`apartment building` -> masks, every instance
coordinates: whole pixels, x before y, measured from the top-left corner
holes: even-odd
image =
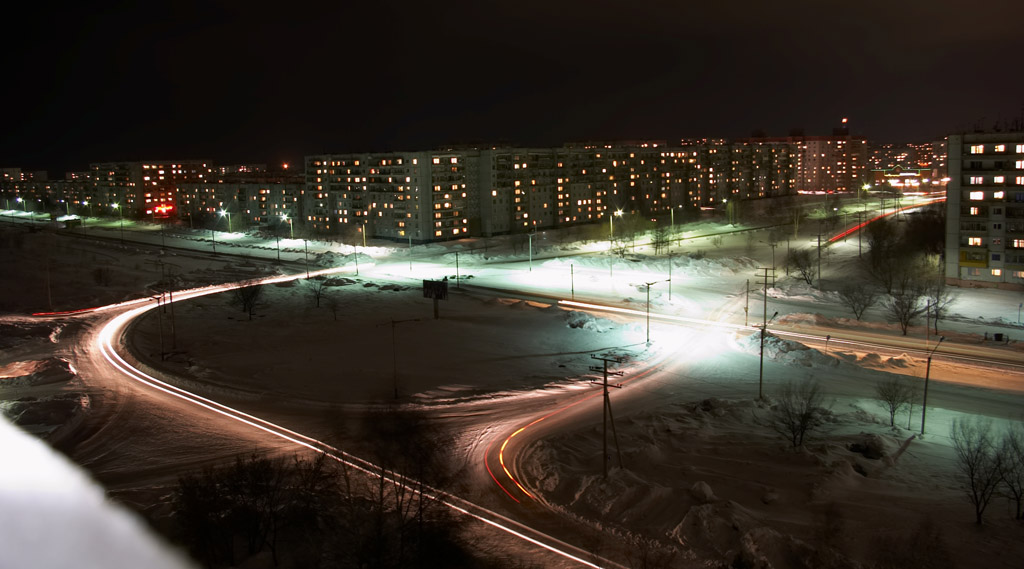
[[[215,174],[203,182],[185,182],[178,185],[177,200],[177,217],[187,221],[191,227],[217,227],[223,230],[231,229],[237,231],[253,228],[268,230],[279,230],[285,225],[289,234],[294,233],[294,225],[301,222],[302,213],[299,200],[306,184],[302,174],[270,174],[262,170],[239,170],[232,168],[215,168],[223,174]]]
[[[1024,132],[954,134],[948,138],[949,183],[947,187],[947,202],[945,276],[948,283],[963,286],[990,286],[1003,288],[1024,289]]]
[[[94,200],[103,203],[119,204],[127,217],[177,218],[177,189],[180,184],[206,181],[211,174],[211,162],[207,160],[176,161],[116,162],[90,164],[90,175],[93,186]]]

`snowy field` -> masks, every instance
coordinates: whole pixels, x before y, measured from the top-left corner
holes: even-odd
[[[523,415],[542,398],[573,398],[595,393],[592,354],[613,350],[630,355],[624,378],[643,375],[611,395],[623,468],[615,452],[608,480],[601,479],[601,416],[599,411],[531,443],[520,457],[526,483],[550,508],[632,543],[641,535],[658,541],[675,566],[705,566],[709,560],[730,560],[741,554],[765,567],[855,566],[885,554],[892,538],[904,547],[915,533],[937,538],[957,567],[1018,567],[1024,548],[1020,525],[1008,518],[1005,498],[994,499],[983,530],[974,527],[972,509],[955,479],[948,432],[953,418],[979,413],[1004,422],[1024,419],[1024,377],[1011,368],[966,366],[936,357],[931,368],[927,436],[920,438],[920,407],[897,416],[895,428],[873,394],[875,382],[895,375],[923,379],[928,333],[921,322],[909,330],[916,347],[877,354],[843,343],[845,336],[900,334],[877,308],[859,322],[837,304],[834,292],[821,292],[781,273],[769,289],[767,314],[780,313],[768,327],[834,338],[830,346],[770,336],[765,341],[764,382],[769,401],[785,380],[820,379],[829,405],[828,422],[797,452],[768,427],[769,404],[757,401],[759,338],[743,327],[749,285],[749,323],[756,324],[763,310],[756,269],[771,261],[771,249],[738,233],[718,243],[706,236],[681,242],[668,258],[639,247],[622,259],[604,254],[599,243],[558,244],[545,236],[536,240],[532,259],[501,240],[415,247],[410,251],[310,243],[313,267],[342,266],[346,271],[326,281],[317,307],[311,281],[266,286],[251,319],[224,294],[175,303],[173,316],[152,311],[139,322],[131,341],[142,361],[175,375],[184,386],[272,413],[276,401],[310,409],[309,422],[294,425],[316,430],[322,408],[394,403],[434,409],[463,426],[481,402],[498,403]],[[104,275],[83,275],[84,265],[57,281],[58,310],[72,308],[69,298],[98,303],[124,298],[159,279],[160,260],[174,266],[173,285],[183,287],[277,272],[301,272],[306,249],[289,246],[292,266],[276,266],[276,248],[246,247],[240,237],[232,248],[250,258],[204,258],[68,241],[64,248],[110,260],[115,285],[94,286]],[[72,362],[38,356],[41,345],[61,343],[60,325],[12,316],[3,319],[4,358],[0,362],[0,397],[8,415],[41,434],[57,429],[63,415],[25,420],[24,396],[75,401],[80,415],[89,411]],[[965,289],[939,327],[949,345],[1019,354],[1016,309],[1021,293]],[[856,241],[838,244],[823,271],[826,285],[841,281],[857,257]],[[450,300],[440,302],[438,320],[419,286],[422,279],[450,278]],[[559,305],[555,300],[571,298],[636,310],[634,314],[599,313]],[[476,424],[461,440],[467,453],[489,427]],[[19,250],[36,260],[41,241],[26,236]],[[685,228],[688,235],[708,235],[726,229],[712,224]],[[696,325],[658,319],[659,314],[717,323]],[[22,308],[39,310],[43,296],[37,288]],[[986,338],[997,331],[1011,340],[998,344]],[[44,270],[36,263],[31,274],[42,282]],[[501,290],[525,290],[531,300]]]

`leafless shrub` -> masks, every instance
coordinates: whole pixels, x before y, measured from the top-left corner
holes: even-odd
[[[911,404],[914,398],[916,391],[913,385],[906,380],[898,377],[894,377],[889,379],[880,381],[876,384],[875,391],[876,398],[879,400],[889,413],[890,417],[890,426],[895,426],[895,415]]]
[[[794,448],[800,447],[809,433],[823,425],[824,421],[823,395],[820,383],[813,379],[806,379],[799,382],[787,381],[778,391],[771,409],[771,425],[774,430],[788,440]]]
[[[1010,424],[1001,441],[1000,452],[1002,456],[1000,476],[1008,496],[1015,504],[1015,519],[1024,519],[1024,424],[1018,422]]]
[[[982,524],[983,515],[1001,481],[1001,449],[995,445],[992,433],[991,420],[979,418],[959,418],[954,420],[950,433],[956,457],[957,477],[975,510],[976,524]]]
[[[877,303],[879,296],[878,292],[874,288],[866,286],[857,286],[849,285],[841,288],[838,292],[841,301],[845,306],[851,310],[857,320],[861,320],[866,310]]]

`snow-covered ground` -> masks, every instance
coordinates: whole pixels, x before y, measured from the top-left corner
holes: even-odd
[[[1017,567],[1024,548],[1019,525],[1009,521],[1003,498],[994,501],[983,530],[974,528],[972,508],[955,481],[948,432],[953,418],[978,413],[1004,421],[1023,419],[1024,376],[1007,366],[970,366],[937,357],[931,365],[927,436],[920,438],[920,404],[890,427],[887,414],[872,396],[875,382],[893,374],[923,379],[928,336],[921,322],[909,330],[918,347],[880,353],[844,341],[845,335],[900,335],[880,309],[872,309],[860,323],[836,303],[835,293],[819,291],[779,272],[763,309],[756,270],[771,262],[770,248],[740,232],[723,238],[697,237],[675,245],[670,259],[638,246],[623,258],[607,255],[607,243],[559,243],[552,233],[535,237],[532,261],[507,239],[390,249],[309,243],[311,266],[345,266],[348,272],[330,279],[317,307],[309,282],[267,286],[251,320],[225,294],[175,303],[173,316],[152,311],[141,320],[131,341],[144,363],[173,372],[185,386],[271,413],[278,401],[309,409],[308,421],[288,411],[297,428],[319,429],[322,409],[393,402],[396,386],[401,404],[424,406],[468,429],[460,445],[468,453],[491,426],[469,420],[483,401],[524,417],[543,398],[566,399],[593,393],[592,354],[613,350],[631,355],[624,371],[645,374],[611,396],[623,466],[601,479],[601,413],[531,443],[521,457],[524,482],[554,509],[640,547],[635,536],[648,536],[674,552],[674,566],[705,566],[705,560],[732,560],[740,553],[766,567],[827,566],[820,556],[833,554],[864,562],[885,551],[884,538],[910,536],[927,519],[940,533],[957,567]],[[211,259],[130,249],[112,261],[126,286],[118,293],[93,293],[88,299],[120,298],[156,278],[145,259],[177,264],[176,287],[275,271],[302,272],[306,248],[292,246],[281,256],[295,265],[275,267],[276,250],[237,239],[232,250],[250,257]],[[757,401],[760,341],[743,322],[758,323],[762,312],[780,312],[769,328],[833,336],[830,345],[771,335],[765,341],[764,383],[769,402],[785,380],[813,378],[822,381],[829,407],[829,422],[796,452],[766,424],[770,403]],[[1018,292],[965,289],[939,327],[947,343],[1019,354]],[[24,318],[4,318],[5,357],[0,375],[0,397],[34,385],[53,387],[58,370],[73,387],[75,367],[39,355],[38,345],[61,342],[59,331]],[[842,279],[858,253],[855,239],[837,245],[823,272],[827,284]],[[437,320],[419,281],[449,277],[450,299],[440,302]],[[557,305],[557,298],[632,308],[633,314],[594,312]],[[712,235],[732,228],[711,224],[685,227],[685,235]],[[1011,339],[998,344],[985,338],[998,331]],[[671,322],[659,314],[714,323]],[[166,361],[160,361],[161,327]]]

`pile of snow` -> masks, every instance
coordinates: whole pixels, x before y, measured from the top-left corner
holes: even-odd
[[[75,377],[76,372],[69,362],[60,358],[50,358],[43,360],[21,361],[11,363],[0,368],[0,389],[6,388],[21,387],[67,382]]]
[[[9,317],[0,322],[0,349],[9,349],[25,343],[37,340],[46,339],[52,343],[56,343],[62,329],[61,325],[55,323],[23,320],[15,317]]]
[[[798,342],[783,339],[768,332],[765,336],[763,346],[765,358],[788,365],[793,365],[807,367],[833,367],[839,365],[839,360],[829,355],[824,354],[817,350],[808,347]],[[736,342],[740,350],[750,354],[760,355],[761,347],[761,329],[752,334],[737,337]]]
[[[602,333],[612,330],[616,325],[613,321],[603,318],[597,317],[589,313],[578,311],[570,311],[565,314],[566,323],[569,328],[580,329]]]

